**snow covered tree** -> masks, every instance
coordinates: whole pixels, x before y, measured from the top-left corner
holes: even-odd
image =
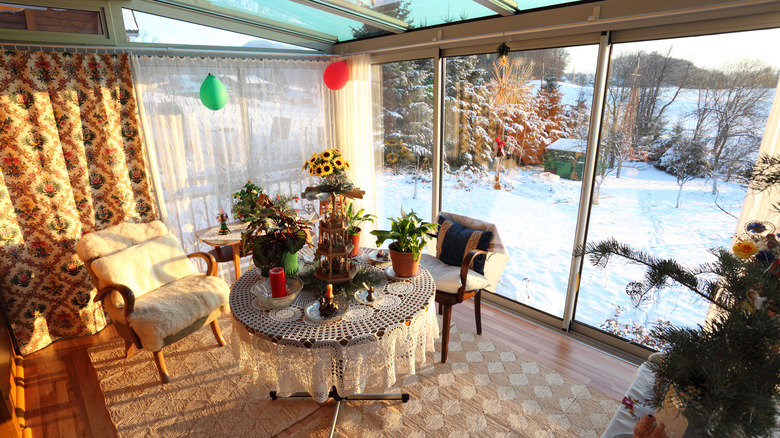
[[[382,115],[384,130],[384,160],[392,164],[395,169],[416,168],[430,166],[433,137],[433,100],[428,90],[428,84],[434,75],[431,60],[413,60],[390,63],[382,65],[383,83],[382,87],[383,97]]]
[[[712,164],[711,169],[712,193],[716,195],[718,181],[736,173],[744,166],[744,153],[734,153],[730,150],[741,145],[758,145],[757,139],[761,139],[767,112],[766,104],[771,101],[771,89],[766,86],[772,79],[777,77],[770,66],[759,60],[744,60],[724,66],[721,71],[707,72],[701,79],[702,94],[699,104],[700,117],[706,118],[711,131],[711,150]],[[758,147],[751,152],[755,156]]]
[[[665,166],[667,171],[676,177],[679,188],[675,207],[679,209],[683,187],[685,183],[693,179],[706,176],[709,170],[710,163],[707,154],[707,146],[701,142],[683,138],[681,142],[674,145],[661,157],[661,164]]]
[[[510,56],[494,61],[493,75],[488,85],[491,92],[491,120],[497,120],[496,136],[503,138],[507,143],[505,148],[508,154],[519,164],[539,163],[547,143],[547,121],[541,118],[537,111],[538,105],[530,84],[531,78],[531,65],[521,56]]]
[[[492,144],[492,137],[489,131],[490,122],[489,105],[489,92],[485,80],[488,72],[479,66],[479,56],[463,56],[447,58],[447,75],[445,89],[445,161],[451,168],[472,167],[487,167],[492,159],[490,153],[485,153],[485,144]]]
[[[560,138],[565,138],[569,137],[570,132],[569,128],[571,123],[569,119],[570,113],[566,111],[562,102],[562,94],[560,90],[558,81],[555,76],[550,75],[545,79],[545,83],[540,89],[538,93],[538,114],[541,119],[545,121],[545,141],[540,155],[544,153],[545,148]]]

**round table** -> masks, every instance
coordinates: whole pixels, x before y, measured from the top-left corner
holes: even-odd
[[[235,272],[235,277],[239,278],[241,275],[240,245],[241,241],[241,233],[247,229],[249,223],[245,222],[232,222],[227,225],[230,231],[227,235],[219,235],[220,225],[205,229],[199,230],[195,232],[196,237],[200,241],[215,248],[207,252],[213,255],[218,263],[233,261]]]
[[[366,389],[387,388],[395,383],[397,375],[414,374],[418,363],[426,362],[426,352],[433,352],[433,343],[439,334],[434,302],[435,284],[430,274],[422,268],[419,276],[407,281],[389,282],[374,289],[384,292],[384,298],[372,306],[360,304],[353,299],[341,320],[324,324],[310,321],[305,315],[305,308],[323,293],[304,288],[290,307],[278,310],[272,310],[262,306],[251,290],[252,286],[262,278],[257,268],[251,268],[232,286],[230,296],[232,319],[231,345],[242,372],[252,375],[255,383],[269,389],[275,389],[279,396],[286,397],[303,390],[316,401],[322,403],[332,394],[332,389],[342,396],[364,393]]]

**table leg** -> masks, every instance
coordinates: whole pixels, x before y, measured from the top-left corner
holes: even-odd
[[[337,398],[337,402],[329,434],[329,438],[333,438],[335,432],[336,424],[340,410],[342,400]]]
[[[329,435],[329,438],[334,436],[337,420],[340,412],[341,402],[344,401],[373,400],[400,400],[404,403],[408,402],[410,398],[409,393],[391,394],[358,394],[350,396],[340,396],[334,385],[327,396],[337,401]],[[310,393],[304,392],[295,392],[287,398],[311,397]],[[276,391],[270,391],[269,395],[272,400],[276,400],[279,398]]]
[[[233,261],[235,270],[236,280],[241,277],[241,271],[240,248],[240,242],[233,245]]]

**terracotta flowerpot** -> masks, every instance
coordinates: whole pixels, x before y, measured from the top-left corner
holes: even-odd
[[[389,251],[393,270],[398,277],[411,277],[417,274],[419,270],[419,259],[414,261],[413,253],[409,252],[400,252],[395,250],[396,245],[393,243],[389,245]]]
[[[357,231],[358,230],[357,234],[350,235],[353,246],[352,257],[356,257],[359,251],[360,230],[358,227]]]

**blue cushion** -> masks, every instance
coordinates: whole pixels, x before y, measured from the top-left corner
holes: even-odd
[[[491,231],[483,231],[468,228],[449,220],[441,214],[438,219],[439,229],[437,240],[437,257],[444,263],[455,266],[460,266],[468,252],[475,249],[487,250],[493,236]],[[485,255],[480,255],[475,257],[472,269],[480,274],[484,274]]]

